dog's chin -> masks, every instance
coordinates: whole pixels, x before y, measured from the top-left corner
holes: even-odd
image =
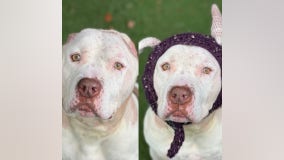
[[[167,115],[166,114],[165,121],[171,121],[179,123],[186,123],[191,122],[191,120],[188,115],[180,111],[176,111],[171,113]]]
[[[166,117],[166,121],[171,121],[179,123],[187,123],[192,121],[186,116],[182,116],[170,115],[167,119]]]
[[[193,103],[191,102],[192,103],[188,103],[181,105],[174,104],[168,103],[168,105],[164,108],[168,108],[168,110],[166,114],[164,116],[166,121],[171,121],[179,123],[187,123],[192,122],[192,118],[194,118],[187,112],[188,108],[193,108]]]
[[[76,106],[76,110],[75,111],[78,116],[83,117],[88,117],[86,118],[95,117],[99,117],[95,110],[91,108],[94,108],[87,104],[83,104],[85,105]]]
[[[74,106],[71,107],[71,112],[73,112],[74,113],[76,117],[85,118],[91,118],[103,120],[108,120],[112,119],[112,115],[108,116],[104,116],[102,115],[93,108],[97,108],[92,104],[84,103],[86,104],[81,104]]]
[[[179,123],[187,123],[191,121],[186,117],[182,117],[172,116],[167,119],[170,121],[171,121]]]

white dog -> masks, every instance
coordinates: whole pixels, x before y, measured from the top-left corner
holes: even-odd
[[[138,105],[137,97],[133,93],[135,83],[138,73],[138,62],[137,53],[134,45],[128,36],[113,30],[85,29],[79,33],[71,34],[63,48],[63,105],[62,156],[62,160],[134,160],[138,159],[138,125],[137,121]]]
[[[221,139],[222,141],[221,108],[219,104],[213,111],[212,106],[221,93],[221,66],[213,55],[207,50],[200,46],[192,45],[177,44],[171,46],[159,57],[153,70],[153,87],[156,93],[157,101],[152,103],[157,103],[157,108],[149,108],[146,113],[144,121],[144,134],[146,141],[150,147],[150,155],[155,160],[159,160],[170,159],[167,154],[175,135],[175,130],[164,121],[170,121],[176,123],[183,124],[184,132],[184,141],[176,154],[171,158],[177,160],[220,160],[222,155],[222,148]],[[211,38],[212,43],[215,43],[221,47],[221,35],[222,31],[221,22],[221,14],[217,6],[213,4],[212,9],[213,24],[212,22],[211,35],[215,38]],[[158,53],[164,45],[158,45],[162,43],[157,38],[146,38],[139,42],[139,51],[148,46],[154,47]],[[148,94],[151,94],[150,83],[144,86],[145,90],[149,89]],[[150,56],[149,61],[154,60],[155,50]],[[191,40],[198,39],[197,35],[191,34]],[[172,39],[174,41],[183,36],[173,36]],[[144,80],[148,78],[144,75]],[[212,113],[208,114],[211,109]],[[194,42],[200,43],[198,40]]]

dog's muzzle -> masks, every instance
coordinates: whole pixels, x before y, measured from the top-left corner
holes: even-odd
[[[100,82],[96,79],[86,78],[81,79],[78,83],[77,88],[79,92],[80,96],[87,98],[93,98],[99,95],[101,91],[102,87]]]
[[[94,78],[83,78],[77,83],[76,88],[76,95],[73,101],[71,108],[72,111],[77,111],[79,112],[81,116],[85,116],[89,117],[96,116],[100,117],[97,111],[99,106],[102,90],[103,90],[101,82],[98,79]]]
[[[191,89],[187,86],[174,86],[168,91],[167,98],[168,103],[167,106],[168,107],[167,109],[168,113],[166,113],[165,117],[170,119],[174,121],[182,122],[187,121],[189,120],[188,116],[188,110],[189,112],[192,108],[193,97],[193,93]]]

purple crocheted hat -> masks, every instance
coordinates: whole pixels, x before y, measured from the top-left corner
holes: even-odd
[[[143,76],[142,77],[142,81],[145,94],[149,104],[155,113],[157,114],[157,102],[158,98],[154,88],[153,81],[154,70],[157,62],[160,57],[166,52],[166,50],[175,45],[181,44],[184,45],[196,46],[201,47],[209,51],[215,58],[219,64],[222,70],[222,46],[218,44],[214,38],[208,35],[204,35],[197,33],[184,33],[182,34],[178,34],[168,38],[157,45],[149,56],[145,67]],[[175,156],[181,147],[184,140],[184,132],[183,125],[189,124],[191,123],[179,123],[171,121],[167,121],[167,124],[173,128],[175,132],[174,138],[168,151],[167,155],[170,159]],[[221,90],[209,113],[209,114],[221,106],[222,102],[222,88]]]

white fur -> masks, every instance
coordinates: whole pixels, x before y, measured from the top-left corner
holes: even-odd
[[[165,122],[165,120],[177,121],[174,117],[164,118],[168,108],[167,94],[172,86],[188,86],[192,89],[194,98],[192,106],[186,106],[189,107],[193,107],[191,112],[188,112],[188,118],[194,124],[184,125],[185,133],[185,140],[179,152],[175,155],[174,160],[221,160],[221,140],[222,136],[221,123],[221,109],[219,109],[213,113],[208,117],[206,117],[221,89],[221,72],[219,64],[213,56],[206,50],[202,48],[194,46],[176,45],[168,49],[158,60],[154,73],[154,85],[158,98],[158,116],[149,108],[146,114],[144,121],[144,132],[145,138],[150,147],[150,152],[153,160],[161,160],[168,159],[166,155],[174,136],[174,131]],[[208,75],[203,74],[198,71],[204,67],[202,66],[209,66],[213,71]],[[161,68],[161,65],[166,62],[170,63],[171,69],[164,72]],[[183,123],[188,121],[179,121]]]
[[[214,112],[206,119],[199,123],[184,126],[185,136],[185,140],[182,146],[179,151],[171,160],[221,160],[222,154],[222,127],[221,122],[222,112],[220,108]],[[151,108],[149,108],[145,116],[144,121],[144,134],[146,141],[150,147],[150,154],[153,160],[167,160],[169,159],[166,155],[174,136],[174,130],[170,127],[153,112]]]
[[[185,136],[185,140],[179,151],[172,159],[175,160],[222,160],[222,122],[221,107],[208,116],[209,111],[216,99],[221,89],[221,69],[215,58],[206,50],[196,46],[178,45],[174,45],[167,50],[158,60],[154,71],[154,87],[158,97],[158,102],[157,116],[149,106],[144,119],[144,136],[150,148],[150,154],[153,160],[163,160],[170,159],[166,156],[169,148],[174,137],[174,130],[164,122],[168,120],[179,122],[193,122],[189,125],[184,125]],[[177,118],[173,116],[165,116],[169,114],[169,101],[167,97],[168,93],[173,86],[186,86],[190,88],[193,94],[192,103],[186,105],[187,118]],[[212,5],[212,22],[211,35],[216,39],[217,43],[222,44],[221,38],[222,30],[222,24],[221,13],[216,5]],[[210,67],[213,71],[209,74],[202,73],[202,67]],[[170,69],[165,71],[160,67],[166,62],[170,64]],[[148,46],[145,45],[138,48],[144,48]]]
[[[125,159],[133,160],[138,159],[138,139],[137,108],[138,104],[137,99],[132,93],[138,73],[138,63],[137,56],[131,45],[131,41],[126,35],[113,30],[85,29],[78,33],[73,35],[63,47],[63,111],[62,152],[63,160],[127,160]],[[71,109],[79,102],[77,90],[75,89],[81,78],[95,78],[99,80],[102,86],[102,91],[99,97],[93,103],[97,106],[96,115],[91,117],[87,117],[81,116],[79,112]],[[81,62],[72,62],[71,57],[74,53],[81,55]],[[113,67],[115,62],[121,62],[125,67],[121,70],[117,70]]]

